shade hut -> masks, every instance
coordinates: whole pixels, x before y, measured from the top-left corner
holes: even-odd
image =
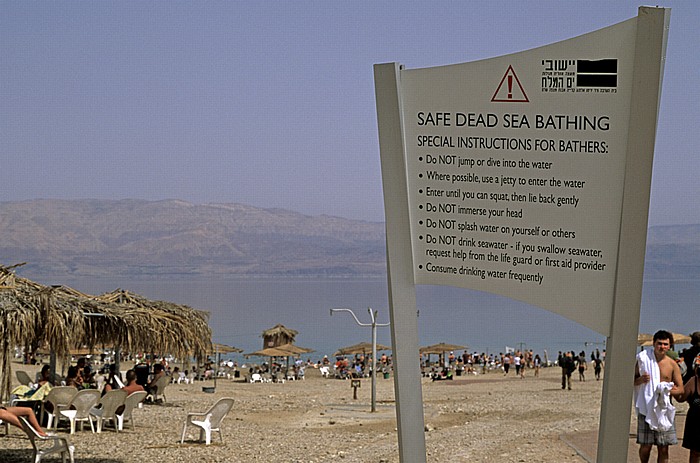
[[[286,344],[294,344],[295,336],[299,333],[280,324],[278,324],[273,327],[262,332],[263,344],[263,349],[271,347],[275,347]]]

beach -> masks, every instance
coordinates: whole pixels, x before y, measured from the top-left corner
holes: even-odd
[[[111,427],[99,434],[90,433],[89,425],[69,437],[75,448],[75,458],[78,463],[175,462],[328,462],[332,461],[392,463],[399,461],[393,386],[393,379],[377,378],[377,412],[370,413],[371,379],[363,379],[355,401],[350,381],[322,377],[316,368],[306,368],[306,379],[281,383],[251,383],[224,378],[217,379],[214,393],[204,393],[202,388],[214,386],[214,380],[198,381],[191,384],[170,384],[165,391],[166,401],[160,405],[147,404],[134,412],[135,431],[127,427],[117,434]],[[590,461],[590,438],[596,434],[603,381],[595,381],[591,370],[587,372],[587,381],[579,382],[574,373],[573,390],[561,390],[559,367],[542,368],[538,378],[528,369],[524,380],[495,370],[485,374],[460,376],[451,381],[433,381],[423,378],[427,461],[512,462],[540,462],[553,463]],[[188,412],[203,412],[220,397],[233,397],[234,407],[222,424],[223,443],[215,432],[210,447],[196,441],[199,433],[190,426],[184,444],[180,443],[185,418]],[[7,463],[26,462],[31,460],[31,444],[20,429],[11,428],[9,436],[0,437],[0,461]],[[32,377],[39,367],[15,363],[12,368],[29,371]],[[58,435],[69,435],[66,421],[62,421]],[[687,406],[677,403],[678,413],[682,419]],[[678,449],[679,461],[687,461],[687,454]]]

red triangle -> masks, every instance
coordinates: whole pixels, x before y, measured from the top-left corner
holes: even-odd
[[[507,70],[500,82],[490,102],[530,102],[513,68],[509,65]]]

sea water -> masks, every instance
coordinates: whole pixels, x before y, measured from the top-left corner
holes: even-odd
[[[150,298],[184,304],[209,312],[214,341],[241,348],[247,353],[263,348],[261,333],[279,323],[298,332],[295,344],[315,350],[307,356],[314,361],[326,355],[331,356],[340,347],[371,340],[371,327],[359,326],[349,313],[330,314],[330,308],[351,308],[362,323],[371,323],[368,307],[378,311],[377,323],[389,323],[387,288],[386,278],[356,279],[249,278],[227,278],[203,277],[182,279],[106,278],[56,278],[50,281],[36,280],[45,284],[62,283],[90,294],[96,294],[121,288]],[[506,347],[533,350],[541,355],[547,350],[551,360],[559,350],[587,351],[604,350],[604,336],[551,312],[500,296],[452,287],[417,286],[419,344],[425,345],[443,342],[468,346],[469,351],[494,353],[505,352]],[[691,280],[645,281],[642,302],[640,332],[654,332],[660,328],[687,334],[700,328],[700,284]],[[391,345],[390,328],[379,327],[378,343]]]

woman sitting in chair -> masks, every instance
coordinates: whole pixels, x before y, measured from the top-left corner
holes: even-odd
[[[28,407],[6,407],[0,406],[0,420],[11,424],[21,429],[23,429],[18,416],[23,416],[27,418],[32,427],[36,430],[39,435],[43,436],[47,436],[47,434],[41,427],[38,422],[33,410]]]

